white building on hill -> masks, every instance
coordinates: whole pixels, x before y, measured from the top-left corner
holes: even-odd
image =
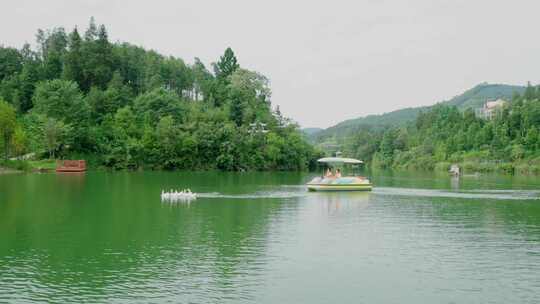
[[[489,120],[493,119],[503,108],[507,103],[508,102],[500,98],[495,100],[490,101],[486,101],[482,108],[480,108],[476,109],[475,113],[477,117],[484,119]]]

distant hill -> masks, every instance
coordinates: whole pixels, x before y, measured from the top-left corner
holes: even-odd
[[[322,128],[304,128],[300,130],[306,135],[309,136],[311,136],[323,130]]]
[[[420,111],[429,109],[431,106],[424,107],[406,108],[378,115],[370,115],[354,119],[346,120],[326,129],[313,133],[309,135],[312,141],[320,143],[334,140],[349,136],[362,127],[380,128],[381,127],[402,125],[414,120]],[[501,84],[494,84],[482,83],[466,91],[462,94],[454,97],[449,100],[440,102],[440,104],[453,105],[462,110],[469,108],[479,108],[488,99],[502,98],[508,100],[510,100],[514,92],[523,93],[526,87],[522,86],[518,86]]]
[[[470,108],[479,108],[488,99],[502,98],[508,100],[510,100],[515,91],[516,92],[522,95],[525,90],[526,86],[519,86],[499,84],[492,84],[482,83],[466,91],[462,94],[454,97],[447,101],[441,102],[444,104],[457,106],[459,108],[463,110]]]

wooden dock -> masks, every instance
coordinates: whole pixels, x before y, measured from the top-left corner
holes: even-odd
[[[63,160],[57,162],[56,172],[82,172],[86,171],[86,164],[85,160]]]

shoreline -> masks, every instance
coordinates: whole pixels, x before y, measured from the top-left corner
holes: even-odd
[[[366,166],[366,169],[371,172],[376,171],[392,171],[398,173],[408,173],[418,172],[442,174],[449,174],[449,169],[452,164],[458,165],[461,169],[461,175],[464,176],[496,174],[510,176],[540,176],[540,165],[532,164],[527,164],[527,162],[505,162],[496,164],[478,163],[467,161],[454,163],[446,162],[436,162],[433,167],[423,168],[416,167],[412,164],[407,164],[400,166],[381,167],[370,165]],[[130,172],[153,171],[157,171],[180,172],[184,171],[195,172],[206,172],[210,171],[225,172],[235,172],[239,173],[246,172],[302,172],[306,173],[319,171],[317,169],[313,171],[309,170],[248,170],[226,171],[215,169],[191,169],[171,170],[142,168],[132,169],[115,169],[111,167],[99,166],[96,167],[90,166],[86,170],[91,171]],[[23,161],[25,169],[23,170],[2,166],[0,168],[0,174],[29,173],[41,173],[54,172],[56,168],[51,165],[56,163],[49,160],[43,160],[39,161]]]
[[[369,171],[387,170],[397,172],[420,172],[442,174],[451,174],[449,172],[451,165],[457,165],[461,170],[461,176],[466,175],[481,175],[494,174],[510,176],[540,176],[540,165],[523,162],[502,162],[497,164],[465,161],[467,162],[437,162],[431,167],[419,167],[412,164],[408,164],[393,166],[382,167],[378,166],[367,166]]]
[[[2,167],[0,167],[0,175],[7,174],[23,173],[24,171]]]

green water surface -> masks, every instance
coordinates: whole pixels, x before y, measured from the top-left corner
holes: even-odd
[[[496,176],[464,177],[458,180],[449,177],[417,174],[395,175],[384,173],[374,175],[375,190],[371,193],[308,193],[303,185],[312,178],[313,174],[287,173],[230,173],[146,172],[128,173],[88,172],[84,174],[30,174],[0,175],[0,302],[107,303],[476,303],[540,303],[540,179]],[[190,187],[200,198],[191,202],[161,202],[160,192],[165,189]]]

